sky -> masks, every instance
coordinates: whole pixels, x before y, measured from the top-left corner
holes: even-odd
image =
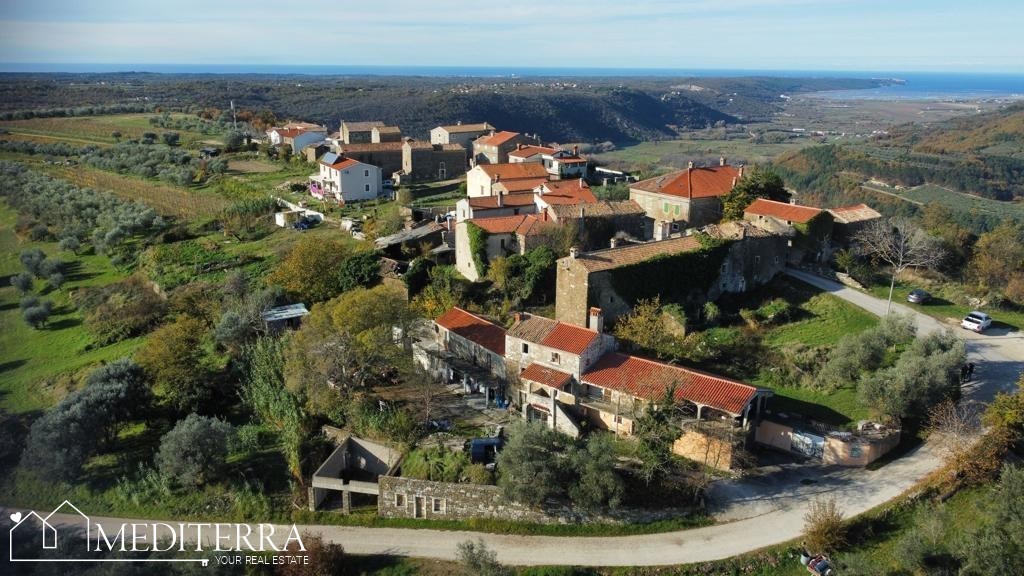
[[[297,1],[291,0],[0,0],[0,63],[320,65],[722,69],[765,70],[948,71],[1024,74],[1024,1],[1018,0],[709,0],[512,0],[507,2],[446,0]]]

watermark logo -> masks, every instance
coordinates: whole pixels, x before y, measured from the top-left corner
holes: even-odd
[[[193,562],[208,566],[212,558],[219,564],[307,564],[306,549],[296,525],[278,526],[267,524],[137,521],[102,519],[95,521],[66,499],[62,504],[44,516],[34,511],[22,512],[16,511],[8,515],[12,525],[9,532],[8,560],[12,562]],[[188,557],[190,553],[205,553],[203,557]],[[107,558],[113,552],[117,557]]]

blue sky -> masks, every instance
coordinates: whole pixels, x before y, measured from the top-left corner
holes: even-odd
[[[0,63],[124,63],[181,64],[466,66],[609,67],[702,69],[955,71],[1024,73],[1024,2],[1017,0],[952,1],[948,0],[568,0],[495,2],[444,0],[301,1],[223,0],[0,0]]]

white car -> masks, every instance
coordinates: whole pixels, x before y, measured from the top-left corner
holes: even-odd
[[[961,322],[961,327],[979,333],[990,327],[992,320],[987,314],[979,311],[971,311]]]

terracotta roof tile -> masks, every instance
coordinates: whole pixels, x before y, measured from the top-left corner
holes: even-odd
[[[635,189],[685,198],[694,198],[719,197],[724,195],[732,189],[734,180],[739,178],[739,170],[731,166],[714,166],[689,168],[646,180],[630,185],[630,189]]]
[[[437,324],[462,337],[478,344],[499,355],[504,356],[505,350],[505,330],[498,326],[482,318],[457,307],[453,308],[435,320]]]
[[[599,201],[594,203],[583,205],[576,205],[570,204],[549,206],[551,211],[558,219],[570,219],[579,217],[581,208],[585,217],[594,217],[624,215],[642,215],[646,212],[634,201]]]
[[[557,326],[558,321],[541,316],[525,313],[524,312],[508,331],[508,335],[530,342],[539,343]]]
[[[542,183],[537,189],[544,192],[541,196],[541,200],[550,205],[561,204],[561,205],[572,204],[589,204],[596,203],[597,199],[588,185],[579,179],[551,181]]]
[[[696,250],[700,247],[700,242],[693,235],[659,241],[639,244],[634,244],[579,254],[574,261],[584,266],[590,273],[608,270],[641,262],[663,255],[676,254]],[[571,260],[570,256],[559,261]]]
[[[538,163],[505,163],[501,164],[482,164],[477,166],[494,181],[496,177],[500,181],[504,181],[522,179],[536,179],[540,178],[547,179],[548,174],[544,167]]]
[[[767,216],[791,222],[804,223],[808,222],[823,212],[818,208],[798,205],[758,198],[745,209],[744,214],[748,213],[763,216]]]
[[[632,396],[652,401],[656,401],[663,397],[668,387],[675,386],[675,399],[697,403],[735,415],[741,415],[746,405],[756,396],[757,388],[741,382],[683,367],[670,365],[620,353],[609,353],[604,356],[582,376],[581,380],[585,383],[600,387],[627,393]]]
[[[520,375],[521,379],[534,382],[560,390],[570,382],[572,378],[571,374],[543,366],[532,362]]]
[[[324,164],[335,170],[340,170],[354,166],[361,163],[356,160],[348,158],[339,157],[335,162],[328,164],[324,161],[320,162]]]
[[[506,194],[502,195],[502,200],[503,206],[508,206],[512,207],[534,205],[534,195],[532,191],[529,193],[520,193]],[[476,209],[487,209],[498,208],[498,195],[493,196],[473,197],[468,199],[469,205]]]
[[[578,355],[583,353],[592,342],[599,337],[596,331],[565,323],[559,322],[555,328],[540,342],[540,344],[568,352]]]
[[[532,194],[535,189],[541,184],[545,182],[547,178],[533,178],[529,179],[518,179],[496,182],[492,186],[493,193],[502,193],[506,195],[523,194]]]
[[[528,158],[540,154],[552,154],[557,150],[549,147],[529,145],[509,152],[509,157]]]
[[[519,135],[519,133],[507,131],[502,131],[488,136],[484,136],[476,140],[474,143],[487,146],[499,146],[505,143]]]
[[[846,224],[882,218],[881,214],[866,204],[861,203],[856,205],[829,209],[828,210],[837,222]]]

